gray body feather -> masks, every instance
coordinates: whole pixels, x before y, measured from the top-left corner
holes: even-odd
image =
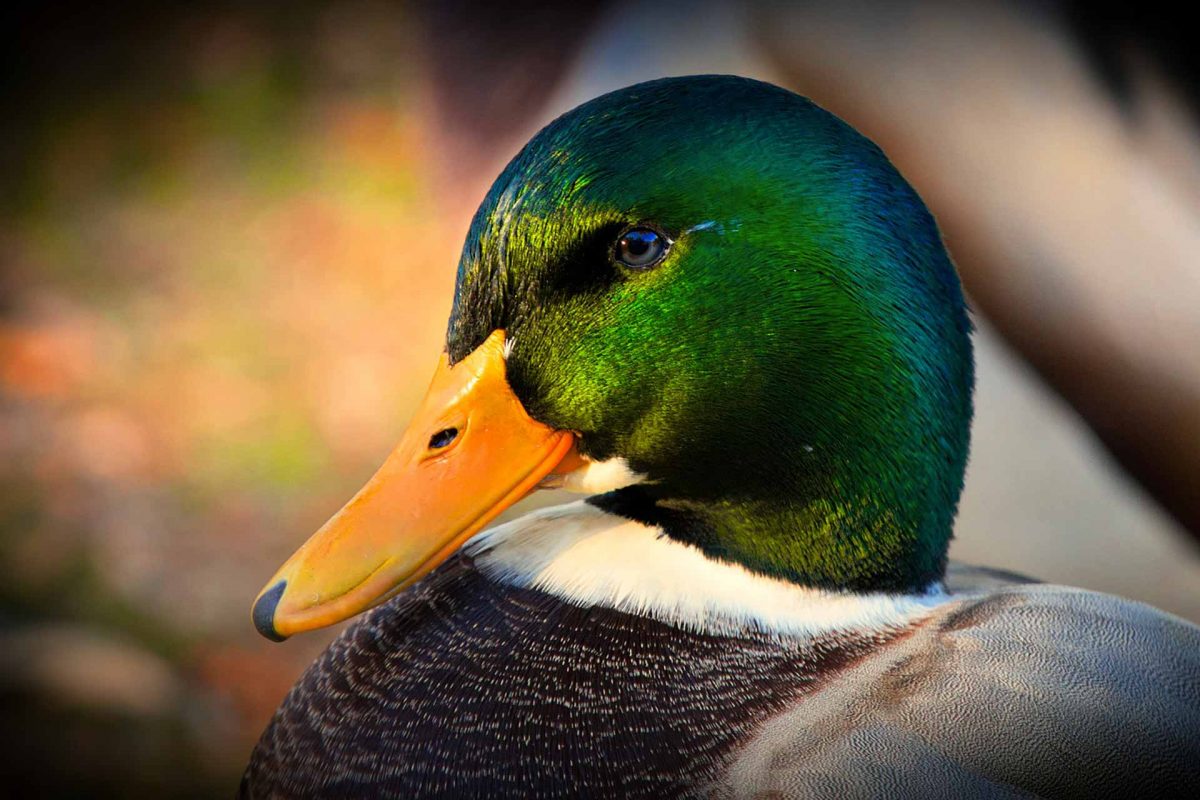
[[[854,798],[1071,797],[1200,797],[1200,628],[1150,607],[1116,597],[1059,586],[1009,584],[984,571],[959,569],[951,577],[951,587],[974,594],[942,608],[908,635],[879,648],[802,702],[768,720],[734,758],[711,794],[718,797]]]
[[[241,797],[514,797],[906,798],[1200,796],[1200,628],[1146,606],[1082,590],[1035,584],[988,570],[952,567],[947,586],[959,596],[913,626],[883,634],[850,634],[797,641],[748,632],[745,637],[708,637],[612,610],[576,608],[541,592],[508,588],[483,577],[467,559],[454,558],[426,580],[352,626],[301,679],[260,741],[243,781]]]

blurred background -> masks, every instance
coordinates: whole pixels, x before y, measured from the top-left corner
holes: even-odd
[[[937,214],[976,311],[979,377],[974,447],[952,557],[1136,598],[1200,622],[1200,143],[1189,29],[1150,2],[1116,11],[1088,3],[878,3],[588,2],[572,5],[357,1],[177,6],[152,2],[80,9],[21,3],[4,12],[0,109],[0,733],[0,795],[230,797],[254,742],[287,689],[334,631],[272,645],[253,632],[248,605],[274,569],[368,477],[398,438],[440,354],[457,257],[471,213],[502,166],[545,121],[600,92],[663,75],[726,71],[770,80],[812,97],[880,143]]]

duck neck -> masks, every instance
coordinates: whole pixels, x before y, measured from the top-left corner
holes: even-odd
[[[604,510],[660,528],[670,538],[699,548],[708,558],[740,564],[753,572],[811,587],[859,592],[921,593],[943,576],[954,511],[952,507],[939,511],[936,503],[927,502],[908,483],[909,497],[875,480],[869,488],[843,480],[792,482],[802,490],[787,491],[787,481],[771,484],[766,492],[727,490],[716,496],[674,490],[667,484],[640,484],[593,498],[591,502]]]

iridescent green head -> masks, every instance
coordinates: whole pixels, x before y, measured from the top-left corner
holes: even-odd
[[[801,97],[767,84],[724,75],[657,80],[605,95],[557,119],[534,138],[499,176],[474,219],[463,253],[448,338],[450,360],[462,359],[499,328],[509,340],[508,381],[532,417],[553,427],[578,431],[580,452],[595,460],[621,457],[647,480],[597,500],[609,509],[663,526],[668,535],[760,572],[807,584],[865,591],[919,589],[941,576],[967,457],[973,376],[970,327],[958,279],[928,209],[878,148],[843,122]]]

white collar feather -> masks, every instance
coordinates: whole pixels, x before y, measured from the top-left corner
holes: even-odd
[[[659,529],[607,513],[583,501],[539,510],[476,535],[464,548],[485,575],[509,585],[542,590],[582,607],[600,606],[647,617],[690,630],[718,635],[737,635],[751,629],[786,637],[810,637],[842,631],[875,632],[900,628],[917,621],[935,607],[951,599],[937,583],[921,594],[858,594],[817,589],[757,574],[739,565],[707,558],[699,549],[666,537]]]

